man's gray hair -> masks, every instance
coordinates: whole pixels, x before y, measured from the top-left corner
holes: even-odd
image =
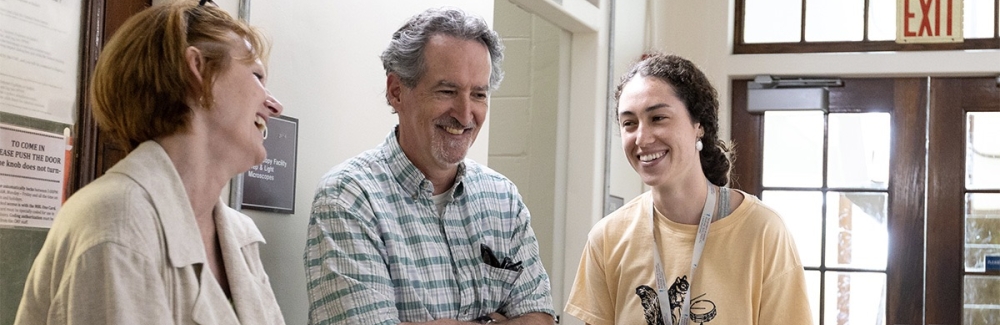
[[[468,14],[458,8],[432,8],[414,16],[392,35],[392,39],[387,49],[380,55],[386,74],[394,73],[399,76],[404,85],[411,88],[416,86],[425,71],[424,56],[424,50],[429,39],[434,35],[445,35],[467,40],[475,40],[486,46],[490,54],[491,60],[491,71],[489,83],[489,91],[497,90],[503,77],[502,65],[504,46],[497,33],[489,28],[484,19],[478,16]]]

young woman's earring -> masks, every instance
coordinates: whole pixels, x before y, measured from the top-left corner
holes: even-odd
[[[703,144],[701,140],[702,139],[698,139],[695,145],[697,151],[702,151],[703,149]]]
[[[264,125],[262,135],[263,139],[267,139],[268,137],[268,129],[266,125]]]

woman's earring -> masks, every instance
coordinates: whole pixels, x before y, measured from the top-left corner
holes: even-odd
[[[268,137],[268,129],[266,125],[265,124],[263,130],[262,135],[263,139],[267,139]]]
[[[695,145],[697,151],[702,151],[703,149],[703,144],[701,140],[702,139],[698,139]]]

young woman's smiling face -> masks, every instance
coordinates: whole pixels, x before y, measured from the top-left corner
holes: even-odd
[[[693,177],[704,177],[698,152],[695,145],[698,140],[704,133],[699,123],[693,121],[685,104],[678,96],[671,85],[657,78],[638,76],[626,83],[622,90],[618,105],[618,119],[624,152],[629,162],[645,184],[655,188],[665,186],[670,187],[683,184],[684,180]]]

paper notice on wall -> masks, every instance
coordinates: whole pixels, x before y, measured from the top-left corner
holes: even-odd
[[[39,119],[73,125],[73,113],[76,106],[79,70],[81,13],[82,0],[0,0],[0,68],[0,111]]]
[[[66,152],[66,137],[61,134],[47,133],[0,123],[0,227],[34,227],[49,228],[61,204],[64,180]]]

